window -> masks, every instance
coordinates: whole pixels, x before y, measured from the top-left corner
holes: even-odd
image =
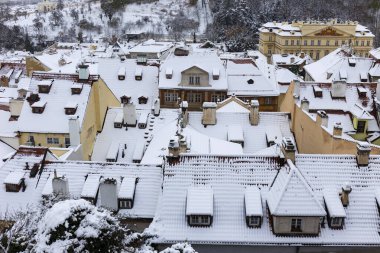
[[[345,45],[347,43],[343,40],[342,39],[342,44],[340,45]]]
[[[291,40],[291,45],[294,46],[294,40]]]
[[[356,46],[359,46],[359,41],[355,41]]]
[[[292,219],[291,222],[291,232],[301,232],[302,219],[296,218],[297,219]]]
[[[367,41],[367,46],[370,46],[370,41]]]
[[[304,40],[304,46],[307,46],[307,40]]]
[[[222,101],[226,99],[226,96],[224,95],[220,95],[214,94],[212,95],[211,96],[211,102],[218,102]]]
[[[166,94],[165,92],[165,102],[177,102],[178,100],[178,94],[176,93],[171,93],[167,92]]]
[[[249,219],[249,225],[252,226],[259,226],[260,224],[260,217],[256,216],[250,216]]]
[[[331,226],[338,227],[340,227],[342,224],[342,219],[338,217],[335,217],[331,219]]]
[[[264,104],[267,105],[271,105],[272,103],[272,98],[270,97],[266,97],[264,100]]]
[[[316,59],[319,60],[320,56],[320,52],[318,50],[316,53]]]
[[[121,210],[122,209],[130,209],[132,208],[131,201],[127,200],[120,200],[119,202]]]
[[[330,41],[328,39],[326,42],[326,46],[329,46],[330,45]]]
[[[325,56],[329,54],[329,50],[326,50],[325,52]]]
[[[190,217],[190,224],[193,225],[210,225],[210,216],[202,215],[193,215],[191,216]]]
[[[50,144],[59,144],[59,138],[54,138],[48,137],[47,139],[47,143]]]
[[[311,52],[309,53],[311,58],[315,57],[314,56],[314,55],[313,51],[309,51]]]
[[[191,103],[201,103],[202,101],[202,97],[201,93],[189,93],[188,96],[188,102]]]
[[[363,133],[365,132],[365,128],[366,122],[367,121],[359,120],[357,124],[357,133]]]
[[[314,46],[314,40],[311,40],[311,46]]]
[[[65,146],[67,149],[70,145],[70,138],[69,137],[65,137]]]
[[[35,141],[34,136],[31,135],[28,137],[27,144],[28,145],[34,146],[35,145]]]
[[[337,39],[335,42],[335,46],[338,46],[339,45],[339,41]]]
[[[321,46],[321,40],[318,40],[318,46]]]
[[[361,41],[361,46],[364,46],[364,41]]]
[[[194,84],[194,76],[190,76],[189,79],[189,84]]]
[[[289,42],[288,44],[288,40],[285,40],[285,45],[288,46]]]
[[[299,40],[295,41],[297,42],[297,46],[301,45],[300,44],[300,41]]]
[[[198,85],[200,84],[200,78],[201,77],[197,76],[195,78],[195,84]]]
[[[194,85],[199,85],[200,83],[200,76],[190,76],[189,79],[189,84],[191,85],[196,84]]]

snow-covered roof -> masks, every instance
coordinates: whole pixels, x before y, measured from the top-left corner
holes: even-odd
[[[129,50],[130,53],[155,53],[158,55],[159,55],[174,46],[175,45],[171,42],[156,42],[155,40],[151,39],[135,46],[130,49]]]
[[[372,57],[377,60],[380,60],[380,48],[375,48],[371,50],[370,49],[369,53],[371,56]]]
[[[24,102],[18,122],[18,130],[21,132],[54,133],[69,133],[69,127],[68,120],[71,115],[66,115],[64,109],[67,105],[68,101],[70,101],[70,107],[77,103],[77,109],[75,115],[77,115],[81,126],[84,118],[90,95],[91,87],[89,84],[83,84],[83,88],[81,94],[72,95],[71,90],[73,83],[72,81],[60,79],[55,79],[50,91],[48,94],[42,93],[37,93],[41,100],[31,105],[41,107],[46,104],[45,110],[40,114],[32,113],[31,106],[28,102]],[[30,92],[26,95],[29,96],[33,91],[36,92],[38,91],[37,85],[41,82],[34,78],[33,77],[30,87]]]
[[[122,62],[116,58],[103,58],[99,60],[99,73],[101,77],[117,99],[125,95],[131,98],[132,102],[135,104],[137,109],[150,109],[158,95],[158,68],[154,66],[142,66],[137,64],[135,59],[127,59]],[[135,73],[138,68],[144,73],[141,81],[135,80]],[[119,68],[125,68],[125,80],[118,80]],[[148,98],[147,104],[139,104],[137,99],[141,96],[144,96]]]
[[[335,80],[346,80],[347,83],[355,83],[368,82],[368,73],[371,69],[373,65],[373,59],[367,58],[362,58],[353,56],[344,49],[339,48],[319,60],[304,67],[305,70],[315,82],[320,82],[324,83],[331,82]],[[362,73],[366,73],[367,78],[365,81],[361,79]],[[353,64],[353,60],[355,61]]]
[[[290,172],[283,170],[280,171],[268,193],[267,200],[268,206],[272,215],[279,216],[318,216],[322,217],[326,215],[326,213],[320,202],[317,200],[313,191],[310,187],[305,179],[297,168],[290,162]]]
[[[230,95],[234,94],[238,96],[278,96],[279,92],[276,83],[269,80],[256,65],[253,60],[249,59],[236,59],[227,61],[228,94]]]
[[[83,197],[91,198],[95,198],[97,196],[97,192],[98,192],[101,175],[99,174],[88,174],[83,186],[83,188],[80,196]]]
[[[5,184],[20,184],[22,179],[26,178],[25,177],[25,171],[12,171],[6,176],[3,182]]]
[[[214,207],[213,209],[214,204],[213,195],[213,191],[211,187],[202,187],[198,186],[196,187],[192,186],[194,187],[189,187],[187,191],[186,208],[186,215],[208,215],[212,216],[214,212]]]
[[[277,66],[284,65],[294,65],[309,64],[313,62],[309,55],[304,54],[304,57],[301,57],[301,55],[289,54],[274,54],[270,57],[272,57],[272,63]]]
[[[355,118],[366,120],[371,120],[375,118],[365,109],[359,104],[356,104],[352,106],[350,111]]]
[[[12,121],[10,120],[11,114],[9,111],[0,110],[0,123],[1,121],[0,128],[0,136],[5,137],[15,137],[17,133],[17,126],[18,122],[16,121]]]
[[[136,177],[127,177],[123,179],[119,190],[118,197],[118,198],[123,199],[133,199],[134,197],[136,186]]]
[[[159,85],[159,89],[170,89],[174,88],[187,89],[195,89],[200,90],[204,89],[211,90],[227,90],[228,86],[227,82],[226,71],[224,67],[222,62],[215,51],[203,51],[201,52],[192,52],[187,56],[175,56],[174,53],[171,53],[160,66]],[[186,70],[192,67],[197,67],[207,72],[209,76],[208,86],[185,86],[181,84],[182,71]],[[212,74],[215,69],[218,69],[220,74],[218,80],[213,80]],[[173,70],[171,79],[166,78],[166,74],[167,69]]]
[[[355,155],[306,155],[296,155],[296,164],[303,181],[308,185],[314,196],[313,201],[317,211],[321,211],[318,215],[322,214],[324,202],[324,189],[333,189],[337,193],[346,182],[352,186],[349,205],[345,208],[346,216],[343,229],[333,229],[326,225],[326,219],[320,229],[320,235],[313,237],[300,235],[280,236],[273,234],[268,212],[263,211],[262,227],[253,229],[248,227],[245,222],[244,201],[246,186],[257,186],[260,190],[263,206],[267,202],[271,183],[275,180],[283,180],[284,175],[299,177],[288,172],[290,168],[286,165],[282,167],[277,160],[267,156],[248,156],[224,157],[216,156],[198,156],[190,155],[182,157],[178,164],[166,166],[160,208],[154,221],[149,230],[154,231],[158,235],[157,242],[165,243],[172,243],[186,240],[190,243],[197,244],[267,245],[312,245],[341,246],[380,245],[380,237],[378,233],[378,225],[380,221],[376,198],[378,194],[380,175],[380,156],[370,156],[370,162],[368,167],[358,167]],[[187,224],[185,212],[187,189],[192,186],[198,184],[203,187],[212,187],[214,196],[214,209],[213,222],[210,227],[192,227]],[[294,205],[305,211],[304,202],[298,199],[306,194],[311,194],[309,190],[303,188],[304,184],[299,182],[301,186],[295,185],[293,191],[300,190],[300,194],[288,199],[290,205]],[[276,177],[279,170],[285,173]],[[310,203],[308,198],[305,203]]]
[[[324,189],[323,192],[323,196],[329,216],[333,218],[338,217],[342,217],[342,218],[346,217],[346,213],[343,206],[341,201],[339,197],[339,193],[334,189]]]
[[[263,211],[261,195],[259,188],[256,186],[248,186],[245,191],[244,199],[245,205],[245,212],[246,216],[258,216],[262,217],[263,215]]]
[[[227,137],[228,141],[235,142],[244,142],[244,137],[243,130],[241,125],[228,125],[227,132]]]

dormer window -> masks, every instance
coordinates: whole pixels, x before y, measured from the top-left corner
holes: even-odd
[[[187,192],[186,209],[186,215],[189,226],[209,226],[212,224],[213,212],[213,190],[209,187],[190,187]]]
[[[291,221],[291,232],[302,232],[302,219],[300,218],[293,218]]]
[[[39,101],[34,103],[33,103],[31,107],[32,107],[32,111],[33,113],[42,114],[44,111],[46,106],[46,102]]]
[[[355,67],[356,65],[356,60],[353,58],[349,58],[348,60],[350,68],[351,67]]]
[[[124,67],[120,67],[119,71],[118,72],[118,80],[125,80],[126,76],[126,68]]]
[[[114,121],[114,128],[122,128],[123,124],[124,124],[123,113],[121,112],[117,114]]]
[[[129,103],[129,102],[131,98],[132,97],[125,96],[125,95],[120,98],[122,104],[124,104]]]
[[[200,85],[200,76],[189,76],[189,84],[192,85]]]
[[[335,229],[339,229],[343,228],[344,222],[345,216],[346,218],[346,213],[341,200],[339,196],[338,192],[333,189],[324,189],[323,192],[323,196],[327,212],[327,219],[329,227]]]
[[[55,80],[43,80],[38,83],[38,91],[39,93],[43,93],[48,94],[50,91],[52,85],[54,81]]]
[[[171,68],[167,68],[165,74],[166,74],[166,78],[169,79],[171,79],[173,75],[173,69]]]
[[[135,72],[135,80],[140,81],[142,80],[142,74],[143,76],[142,69],[143,68],[137,68]]]
[[[364,71],[361,71],[360,74],[360,78],[361,82],[367,82],[368,80],[368,73]]]
[[[323,95],[322,90],[319,86],[313,86],[314,96],[317,97],[321,97],[323,96],[322,93]]]
[[[81,94],[82,88],[83,90],[83,85],[79,84],[73,84],[71,88],[71,94],[74,95]]]
[[[367,90],[363,87],[357,87],[357,91],[359,96],[359,98],[366,98],[367,96]]]
[[[118,201],[119,209],[132,209],[134,204],[135,192],[136,188],[137,178],[133,177],[127,177],[129,178],[124,178],[121,184],[120,189],[118,195]]]
[[[147,104],[148,98],[149,97],[141,96],[138,98],[138,103],[141,104]]]
[[[252,79],[250,79],[246,82],[251,85],[254,84],[254,80]]]
[[[215,68],[214,68],[212,73],[213,75],[213,80],[218,80],[220,75],[219,69]]]
[[[76,113],[78,105],[76,102],[68,102],[64,108],[65,110],[65,114],[68,115],[74,115]]]
[[[245,206],[246,222],[248,227],[261,227],[262,219],[263,216],[262,205],[260,190],[255,186],[246,187],[244,203],[245,201]]]

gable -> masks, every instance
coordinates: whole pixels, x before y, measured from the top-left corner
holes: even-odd
[[[309,36],[307,35],[322,37],[337,37],[348,36],[352,35],[348,32],[340,29],[335,26],[324,26],[324,27],[309,31],[302,35],[305,36]]]
[[[201,72],[203,74],[207,74],[208,76],[208,71],[205,70],[197,66],[193,66],[191,67],[186,69],[181,72],[182,74],[193,73]]]

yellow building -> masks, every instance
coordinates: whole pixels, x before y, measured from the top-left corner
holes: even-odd
[[[121,105],[118,100],[99,76],[86,74],[84,78],[80,68],[79,75],[79,79],[77,74],[58,74],[39,72],[33,74],[27,99],[22,108],[20,116],[18,120],[20,145],[41,146],[55,148],[51,150],[57,155],[60,156],[64,153],[64,149],[70,147],[80,154],[80,158],[84,160],[90,160],[97,133],[102,130],[103,124],[108,107]]]
[[[49,12],[55,10],[57,7],[57,3],[56,1],[42,0],[42,1],[38,3],[37,8],[38,11],[41,12]]]
[[[303,52],[309,55],[312,59],[317,60],[328,54],[337,48],[343,45],[351,45],[358,56],[368,57],[369,53],[373,46],[374,34],[365,27],[353,21],[339,22],[336,20],[331,20],[327,22],[313,21],[304,22],[300,21],[291,23],[285,22],[269,22],[263,25],[259,30],[259,51],[270,59],[272,54],[295,54]]]

